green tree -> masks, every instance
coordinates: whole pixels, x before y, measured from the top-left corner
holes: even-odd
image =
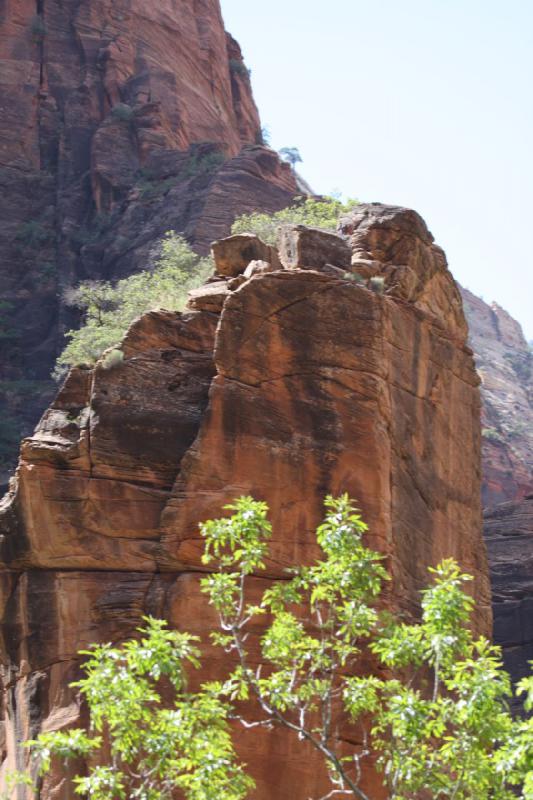
[[[185,240],[173,232],[169,232],[162,241],[160,254],[153,268],[128,277],[113,284],[102,281],[87,281],[65,292],[64,299],[67,304],[78,307],[84,311],[84,323],[79,330],[72,330],[66,333],[69,342],[57,360],[54,375],[58,379],[74,364],[94,364],[106,348],[117,346],[134,320],[149,309],[161,307],[171,310],[181,310],[185,306],[188,291],[204,282],[213,267],[210,258],[202,258],[193,252]]]
[[[412,800],[416,797],[456,800],[533,800],[533,722],[531,718],[514,720],[509,711],[510,681],[501,664],[499,649],[468,629],[474,601],[463,590],[468,579],[451,559],[432,570],[434,581],[422,594],[421,620],[405,621],[381,610],[379,596],[387,574],[382,556],[364,545],[365,524],[347,496],[327,499],[325,521],[317,528],[317,542],[324,555],[313,564],[292,569],[286,580],[274,582],[257,603],[249,599],[250,579],[266,570],[271,529],[266,504],[245,496],[226,508],[233,515],[204,523],[200,530],[205,540],[204,565],[218,568],[202,580],[202,587],[219,616],[220,629],[212,633],[214,643],[236,657],[237,665],[225,678],[202,686],[198,693],[186,693],[185,664],[198,665],[199,653],[195,637],[168,631],[164,622],[149,619],[140,642],[127,642],[121,649],[103,645],[90,650],[86,678],[78,683],[92,713],[89,735],[80,730],[42,734],[33,745],[41,760],[41,772],[49,769],[52,756],[67,757],[99,754],[102,737],[110,740],[112,762],[91,768],[88,776],[76,778],[78,792],[96,800],[136,797],[158,800],[180,787],[191,800],[241,800],[252,787],[233,751],[227,721],[230,716],[248,727],[282,727],[313,746],[323,758],[332,786],[326,797],[344,794],[362,800],[372,800],[361,787],[361,773],[369,756],[376,756],[390,800]],[[518,684],[528,712],[533,708],[532,676]],[[166,677],[174,689],[173,705],[163,704],[159,687]],[[257,670],[254,638],[258,636],[262,667]],[[376,659],[375,670],[369,675],[368,653]],[[257,634],[259,618],[264,618],[263,633]],[[357,733],[341,735],[356,725]],[[253,707],[253,723],[247,718]]]
[[[187,690],[187,665],[198,667],[200,653],[195,636],[168,630],[164,621],[147,618],[139,640],[128,641],[120,647],[103,644],[82,652],[89,657],[84,666],[87,676],[75,684],[87,701],[90,711],[91,726],[89,732],[79,729],[41,734],[38,739],[29,743],[38,759],[40,773],[48,773],[54,758],[64,760],[90,756],[103,762],[89,769],[88,775],[74,778],[77,793],[93,800],[167,800],[178,788],[188,800],[242,800],[254,785],[235,756],[228,721],[228,704],[208,687],[192,693]]]
[[[326,230],[335,231],[340,216],[350,211],[359,202],[353,198],[344,203],[338,199],[331,197],[326,197],[321,199],[311,198],[301,199],[293,205],[273,214],[261,213],[255,213],[238,217],[234,222],[231,229],[233,234],[249,232],[254,233],[267,243],[275,245],[278,238],[280,226],[301,224]]]
[[[255,701],[263,716],[251,725],[282,726],[309,743],[324,757],[331,783],[331,795],[348,794],[360,800],[370,800],[359,784],[363,762],[373,752],[391,800],[408,800],[420,796],[458,800],[510,800],[525,780],[523,798],[533,799],[533,722],[514,722],[507,705],[511,692],[509,677],[502,667],[499,650],[482,637],[475,638],[468,627],[473,603],[462,587],[468,579],[451,559],[443,561],[434,571],[434,583],[422,593],[422,620],[411,624],[378,611],[377,602],[386,573],[381,556],[364,545],[365,524],[347,496],[326,499],[326,519],[317,531],[317,540],[324,557],[313,565],[292,570],[293,577],[266,590],[259,604],[247,602],[248,578],[265,569],[271,531],[265,504],[246,497],[227,507],[234,515],[205,523],[201,530],[206,542],[204,562],[220,569],[203,580],[203,590],[219,614],[221,631],[213,633],[213,641],[238,657],[238,666],[217,691],[239,706],[240,701]],[[257,616],[266,614],[271,618],[260,642],[264,671],[257,672],[248,653]],[[348,747],[338,734],[347,725],[358,725],[363,745]],[[375,675],[364,674],[362,654],[372,652],[381,668]],[[533,677],[519,686],[533,705]]]

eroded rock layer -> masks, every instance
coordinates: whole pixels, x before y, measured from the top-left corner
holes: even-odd
[[[0,281],[2,300],[0,311],[0,485],[6,482],[21,435],[30,432],[56,391],[49,377],[66,329],[76,326],[77,316],[61,304],[62,291],[84,279],[115,279],[145,268],[165,231],[173,230],[184,234],[200,252],[206,252],[212,239],[226,235],[236,215],[260,208],[271,212],[287,205],[297,189],[291,168],[261,144],[262,138],[248,72],[238,44],[224,29],[218,0],[83,0],[6,0],[0,11],[0,212]]]
[[[277,579],[288,564],[310,562],[316,553],[313,537],[326,493],[348,492],[356,498],[370,527],[369,543],[387,555],[393,581],[386,600],[393,608],[417,614],[419,589],[427,582],[427,566],[449,555],[475,576],[476,628],[488,633],[491,622],[486,560],[481,536],[479,390],[459,296],[444,259],[420,217],[409,210],[376,205],[361,207],[345,224],[352,241],[300,228],[285,232],[292,256],[278,255],[240,236],[215,252],[224,253],[224,270],[193,296],[187,313],[151,312],[133,324],[122,345],[123,361],[106,370],[103,361],[92,371],[74,370],[32,437],[23,443],[16,482],[2,510],[2,652],[4,691],[4,771],[28,757],[19,743],[36,732],[75,723],[84,712],[68,682],[80,672],[76,652],[90,641],[128,638],[146,612],[167,617],[174,626],[200,634],[205,644],[202,675],[223,674],[225,655],[209,647],[206,635],[215,622],[198,585],[203,568],[198,525],[239,494],[250,493],[269,502],[274,529],[273,550],[264,582]],[[298,800],[324,794],[325,779],[316,756],[278,731],[260,731],[239,740],[239,748],[258,782],[257,797]],[[346,245],[360,239],[365,243],[346,264]],[[61,778],[53,775],[41,794],[51,798]],[[373,263],[372,278],[360,278],[361,258]]]

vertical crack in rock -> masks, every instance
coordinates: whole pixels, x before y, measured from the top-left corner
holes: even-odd
[[[42,90],[45,81],[44,68],[44,39],[46,31],[46,24],[44,4],[44,0],[36,0],[36,19],[40,20],[42,27],[42,32],[40,35],[40,39],[38,44],[40,65],[39,72],[39,86]]]

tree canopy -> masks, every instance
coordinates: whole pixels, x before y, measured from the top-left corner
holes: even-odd
[[[202,589],[218,615],[219,629],[211,633],[212,642],[234,656],[235,667],[220,679],[202,685],[197,692],[187,692],[186,669],[198,666],[202,654],[197,637],[168,630],[165,622],[148,618],[139,638],[117,647],[99,645],[86,652],[85,677],[77,685],[90,707],[91,730],[82,729],[42,734],[32,745],[44,772],[50,768],[52,758],[94,755],[87,775],[76,778],[77,792],[95,800],[137,797],[146,800],[167,800],[178,787],[188,800],[243,800],[254,786],[232,748],[230,718],[247,727],[281,728],[312,746],[322,756],[331,787],[323,797],[346,795],[362,800],[375,800],[362,786],[361,777],[372,756],[391,800],[429,797],[441,800],[533,800],[533,722],[530,717],[514,719],[507,707],[513,692],[498,649],[469,629],[474,602],[464,589],[470,578],[449,558],[430,570],[434,580],[422,593],[420,620],[404,619],[384,609],[379,596],[388,577],[385,558],[364,544],[365,524],[348,496],[327,497],[325,519],[315,533],[322,556],[309,566],[294,566],[284,580],[271,581],[259,600],[250,598],[250,580],[267,569],[271,532],[267,504],[244,496],[225,508],[231,514],[200,526],[205,543],[203,562],[212,571],[202,579]],[[533,676],[517,685],[528,712],[533,708]],[[261,668],[249,653],[259,645]],[[104,739],[110,743],[110,756],[101,750]]]

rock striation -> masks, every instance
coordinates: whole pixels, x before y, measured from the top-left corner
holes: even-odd
[[[84,279],[115,279],[145,268],[165,231],[182,232],[200,252],[207,252],[211,240],[228,234],[234,216],[260,208],[271,212],[286,206],[298,190],[290,167],[261,144],[262,136],[248,72],[237,42],[225,31],[218,0],[159,0],[155,3],[124,0],[19,0],[3,4],[0,20],[0,214],[3,220],[0,241],[0,284],[3,298],[0,310],[0,485],[7,479],[21,434],[29,433],[56,391],[49,377],[66,329],[77,326],[77,316],[61,304],[62,291]]]
[[[283,233],[294,245],[288,269],[253,236],[215,246],[219,273],[193,295],[185,313],[152,311],[134,323],[122,343],[123,360],[107,368],[104,359],[92,370],[73,370],[32,436],[23,441],[17,476],[1,508],[1,644],[4,697],[3,770],[23,765],[27,754],[19,744],[37,732],[78,723],[84,712],[68,683],[79,675],[78,650],[92,641],[129,638],[145,613],[167,617],[174,626],[200,634],[206,644],[203,675],[222,674],[225,656],[207,645],[207,634],[215,620],[198,588],[202,570],[199,522],[220,514],[223,504],[246,492],[269,502],[274,530],[273,549],[266,580],[277,580],[289,563],[308,563],[314,558],[313,529],[321,518],[324,495],[346,491],[356,498],[370,527],[369,543],[384,553],[393,579],[386,603],[410,615],[418,612],[418,591],[427,581],[427,566],[452,555],[475,577],[476,627],[488,633],[491,621],[487,567],[481,534],[479,390],[459,295],[444,258],[418,214],[405,209],[376,205],[359,207],[343,224],[344,238],[298,228]],[[278,731],[260,731],[237,743],[258,784],[257,797],[298,800],[324,794],[324,776],[315,756]],[[364,279],[352,263],[363,257],[360,247],[346,264],[345,253],[359,238],[376,271]],[[62,779],[55,775],[42,787],[42,798],[55,797]],[[314,242],[316,260],[306,264],[309,240]],[[370,282],[381,276],[380,291]]]

